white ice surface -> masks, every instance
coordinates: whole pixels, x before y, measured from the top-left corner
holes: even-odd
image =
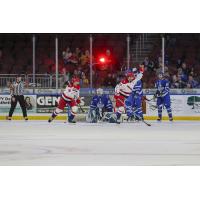
[[[90,124],[86,123],[66,124],[61,121],[55,121],[49,125],[46,121],[31,121],[27,122],[21,121],[0,121],[0,165],[200,165],[200,122],[190,122],[182,121],[172,123],[168,122],[156,123],[158,122],[149,122],[153,125],[149,127],[142,123],[138,123],[106,124]]]

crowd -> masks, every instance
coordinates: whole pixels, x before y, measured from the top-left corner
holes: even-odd
[[[187,63],[180,59],[177,59],[176,64],[172,63],[170,63],[170,59],[167,55],[165,58],[165,65],[164,69],[165,75],[169,80],[171,85],[171,88],[196,88],[200,88],[200,79],[199,66],[195,67],[195,65],[187,65]],[[153,72],[155,76],[162,72],[162,57],[158,56],[156,60],[154,61],[150,59],[147,57],[145,57],[143,64],[145,66],[145,70],[147,74]]]
[[[177,68],[177,73],[172,75],[170,78],[171,84],[171,88],[200,88],[200,77],[196,71],[195,71],[193,67],[189,68],[190,67],[187,67],[186,63],[183,62],[181,66]]]
[[[61,72],[63,76],[63,81],[67,81],[68,80],[72,77],[76,77],[80,78],[81,83],[81,87],[89,87],[90,82],[89,84],[90,68],[90,54],[89,50],[82,51],[81,49],[77,47],[74,51],[68,47],[62,52],[63,60],[63,66]],[[93,67],[92,65],[93,70],[92,74],[93,78],[93,83],[95,87],[103,86],[104,87],[115,87],[116,83],[119,78],[118,76],[118,72],[115,68],[113,62],[113,57],[109,49],[106,49],[106,51],[100,54],[104,60],[100,61],[101,57],[96,55],[92,57]]]
[[[200,62],[195,62],[192,52],[195,51],[194,55],[198,55],[198,48],[196,48],[194,43],[198,39],[194,37],[194,42],[189,41],[187,43],[191,46],[186,49],[178,38],[166,35],[165,69],[165,74],[171,82],[171,88],[200,88]],[[18,40],[8,40],[0,39],[0,73],[5,74],[11,74],[20,72],[23,74],[32,74],[32,51],[30,42],[26,37]],[[81,82],[81,87],[89,87],[90,83],[90,53],[88,49],[78,47],[69,44],[66,48],[60,47],[59,52],[59,77],[61,84],[69,80],[74,76],[79,77]],[[94,58],[92,58],[93,64],[92,68],[93,86],[96,87],[102,87],[113,88],[120,80],[124,78],[124,75],[127,70],[126,64],[122,61],[119,63],[115,62],[115,56],[118,57],[118,56],[111,47],[111,49],[104,47],[93,51]],[[48,40],[43,41],[42,39],[36,44],[36,74],[44,74],[51,75],[55,74],[55,60],[54,49],[54,45],[48,46]],[[159,46],[158,51],[153,55],[146,56],[142,64],[145,66],[145,74],[143,80],[143,88],[149,88],[154,87],[156,76],[162,69],[162,53]],[[106,62],[99,63],[99,55],[105,56]],[[171,48],[171,53],[167,50]],[[131,67],[135,67],[132,64]],[[189,58],[189,63],[187,58]]]

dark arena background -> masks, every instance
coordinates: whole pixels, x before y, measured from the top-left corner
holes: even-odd
[[[90,33],[78,34],[16,34],[0,34],[0,138],[0,165],[200,165],[200,122],[200,34],[159,34],[152,33],[94,34]],[[119,124],[100,121],[96,123],[89,123],[87,119],[92,98],[95,94],[100,87],[110,99],[114,108],[116,104],[116,93],[115,88],[134,68],[138,69],[143,68],[142,86],[143,90],[142,105],[144,119],[127,121],[126,109],[122,113]],[[67,86],[65,85],[75,77],[80,80],[80,94],[84,102],[78,109],[76,117],[77,124],[68,123],[69,105],[55,119],[52,123],[48,123],[49,118],[58,105],[60,96]],[[173,117],[173,121],[169,121],[167,109],[163,106],[163,121],[157,122],[158,112],[157,100],[154,96],[157,90],[155,84],[160,72],[169,81],[170,99]],[[24,120],[19,103],[17,106],[11,120],[7,120],[12,98],[10,93],[11,87],[17,76],[21,76],[24,83],[24,97],[29,121]]]

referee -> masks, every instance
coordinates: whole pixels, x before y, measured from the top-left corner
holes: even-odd
[[[16,82],[14,82],[14,83],[10,85],[11,101],[11,107],[9,112],[9,116],[6,118],[9,120],[13,119],[12,118],[12,116],[17,104],[18,101],[19,103],[23,113],[23,116],[26,121],[28,120],[26,107],[25,105],[24,94],[23,96],[24,90],[24,83],[21,79],[21,75],[18,75],[16,78]]]

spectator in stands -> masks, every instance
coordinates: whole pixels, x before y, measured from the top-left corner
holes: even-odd
[[[188,80],[188,76],[184,73],[183,72],[182,68],[179,68],[178,71],[178,76],[182,77],[181,78],[181,82],[182,81],[186,83]]]
[[[176,64],[177,68],[180,68],[182,64],[182,60],[180,59],[178,59]]]
[[[145,57],[143,63],[144,67],[148,67],[149,63],[149,58],[147,57]]]
[[[80,67],[78,67],[77,72],[78,77],[81,78],[83,71],[82,73],[82,68]]]
[[[82,66],[88,66],[90,61],[90,55],[89,50],[86,50],[85,53],[82,54],[80,58],[80,62]]]
[[[72,53],[69,47],[67,47],[65,52],[64,50],[62,54],[63,56],[64,64],[68,64],[70,61],[70,59],[72,55]]]
[[[178,79],[176,75],[173,75],[172,78],[171,84],[171,88],[180,88],[180,85]]]
[[[78,60],[78,65],[80,63],[81,51],[78,47],[76,47],[75,52],[76,59]]]
[[[78,72],[79,71],[75,69],[72,76],[75,77],[79,77],[80,79]]]
[[[182,71],[185,75],[186,76],[188,77],[190,73],[190,71],[187,67],[186,63],[184,62],[183,62],[181,67]]]
[[[89,81],[84,72],[83,72],[81,76],[81,87],[85,88],[89,87]]]
[[[68,61],[70,64],[77,65],[78,63],[78,58],[77,58],[75,53],[72,53],[70,57],[69,56]]]
[[[190,88],[197,88],[198,84],[199,83],[195,80],[194,79],[192,75],[189,75],[189,76],[188,80],[187,85],[190,85]]]
[[[148,66],[148,70],[153,71],[155,71],[155,65],[153,61],[149,61],[147,68]]]
[[[66,68],[63,68],[61,72],[63,76],[62,79],[63,83],[69,81],[70,79],[70,73],[66,71]]]
[[[182,80],[182,77],[180,73],[179,75],[178,73],[177,80],[178,78],[179,88],[185,88],[187,84],[186,83],[186,82]]]
[[[114,77],[116,76],[113,76],[110,72],[106,78],[105,78],[104,82],[104,86],[114,88],[116,85],[116,79]]]

